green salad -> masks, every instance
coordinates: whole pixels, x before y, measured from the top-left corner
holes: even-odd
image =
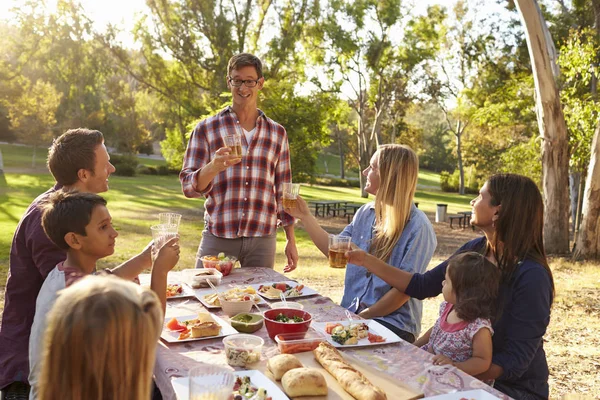
[[[275,317],[275,321],[286,323],[293,323],[304,322],[304,318],[297,316],[292,317],[294,318],[290,318],[280,313]]]

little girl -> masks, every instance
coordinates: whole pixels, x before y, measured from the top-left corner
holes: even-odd
[[[451,364],[471,375],[476,375],[489,369],[492,359],[492,336],[493,332],[490,319],[494,316],[496,300],[498,293],[501,276],[498,268],[481,254],[473,252],[465,252],[452,257],[448,263],[442,290],[445,301],[440,305],[440,316],[434,326],[418,341],[429,341],[422,348],[435,355],[432,362],[436,365],[442,365]]]

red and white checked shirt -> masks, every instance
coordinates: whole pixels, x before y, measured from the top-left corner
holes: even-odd
[[[291,170],[289,148],[286,131],[281,125],[269,119],[260,109],[256,124],[256,130],[252,137],[251,143],[247,143],[246,137],[242,134],[243,157],[241,162],[219,173],[203,191],[196,191],[197,175],[202,168],[209,163],[218,149],[225,146],[224,137],[229,134],[242,131],[237,117],[230,106],[215,115],[199,122],[193,131],[187,147],[182,170],[179,175],[184,195],[189,198],[206,197],[205,208],[205,218],[206,226],[210,233],[222,238],[257,237],[267,236],[274,233],[279,221],[284,227],[293,224],[295,219],[283,211],[283,207],[278,200],[282,198],[282,183],[291,181]]]

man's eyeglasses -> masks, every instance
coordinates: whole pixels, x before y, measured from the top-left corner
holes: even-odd
[[[232,86],[236,87],[240,87],[243,83],[246,87],[255,87],[260,80],[260,78],[256,80],[249,79],[247,80],[235,79],[229,78],[229,82]]]

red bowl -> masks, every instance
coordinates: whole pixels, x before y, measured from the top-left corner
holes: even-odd
[[[302,310],[285,308],[269,309],[263,313],[266,328],[270,338],[274,341],[276,335],[284,333],[303,333],[307,332],[311,324],[312,316],[307,312]],[[305,321],[296,323],[287,323],[276,321],[274,320],[280,313],[289,318],[298,317],[302,317]]]

